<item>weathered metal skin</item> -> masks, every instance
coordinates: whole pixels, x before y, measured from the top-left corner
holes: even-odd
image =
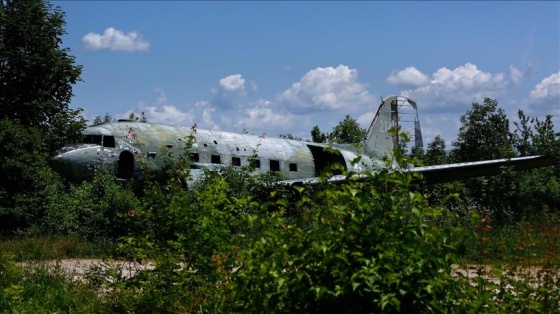
[[[352,161],[357,157],[357,153],[345,149],[333,154],[324,150],[328,145],[261,136],[175,126],[127,121],[117,122],[87,127],[84,132],[85,143],[65,146],[54,159],[55,169],[70,181],[78,182],[92,178],[96,171],[103,169],[115,171],[117,178],[122,180],[141,179],[148,173],[155,178],[161,178],[164,164],[162,154],[168,153],[177,158],[185,153],[187,145],[191,160],[191,175],[194,181],[204,168],[212,168],[220,165],[247,166],[254,158],[259,162],[253,174],[271,171],[281,172],[286,180],[316,177],[326,165],[334,163],[341,165],[343,169],[362,169],[369,168],[374,164],[368,157],[361,160],[360,166],[353,165]]]

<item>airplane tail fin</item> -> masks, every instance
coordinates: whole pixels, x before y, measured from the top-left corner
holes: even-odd
[[[385,155],[389,155],[392,150],[412,147],[408,146],[413,142],[415,147],[423,147],[423,142],[420,125],[417,107],[416,103],[408,98],[403,96],[390,96],[383,99],[367,132],[364,144],[367,153],[373,155],[381,157]],[[397,132],[405,132],[410,141],[404,142]]]

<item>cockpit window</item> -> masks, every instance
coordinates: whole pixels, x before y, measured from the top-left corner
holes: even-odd
[[[103,147],[110,147],[114,148],[115,146],[115,140],[114,136],[91,135],[85,135],[83,139],[82,143],[87,144],[93,144],[102,145],[103,143]]]
[[[103,136],[103,147],[109,147],[114,148],[115,146],[115,140],[114,136]]]
[[[100,135],[85,135],[83,141],[84,144],[96,144],[101,145],[102,143],[102,136]]]

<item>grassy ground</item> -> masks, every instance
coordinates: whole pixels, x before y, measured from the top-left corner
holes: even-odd
[[[520,222],[516,224],[499,227],[492,227],[490,221],[481,220],[481,224],[475,227],[479,236],[470,238],[466,242],[466,252],[464,257],[467,262],[489,264],[509,264],[521,266],[547,266],[560,265],[560,222],[557,217],[547,221],[530,221]]]
[[[111,254],[112,246],[108,243],[98,243],[90,242],[70,237],[37,237],[35,238],[24,238],[4,240],[0,240],[0,254],[13,257],[14,261],[45,260],[52,260],[72,258],[100,258]]]
[[[496,307],[491,307],[499,312],[548,312],[559,305],[560,294],[557,282],[560,269],[560,229],[556,220],[524,222],[498,228],[492,226],[490,220],[482,219],[476,227],[477,236],[465,240],[465,251],[458,272],[463,271],[471,284],[477,287],[477,297],[472,300],[493,299]],[[42,237],[6,240],[0,241],[0,313],[41,313],[56,312],[79,313],[109,313],[114,311],[111,299],[101,296],[94,282],[76,280],[59,266],[47,266],[43,263],[33,263],[34,267],[19,267],[17,261],[33,261],[56,260],[71,258],[102,258],[112,255],[112,246],[106,243],[92,243],[74,238],[60,237]]]

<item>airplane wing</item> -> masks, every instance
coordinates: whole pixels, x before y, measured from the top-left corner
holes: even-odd
[[[469,162],[448,164],[410,168],[401,170],[419,173],[423,175],[425,181],[429,184],[441,183],[458,180],[462,180],[476,177],[498,175],[504,167],[511,167],[516,171],[528,170],[530,169],[550,166],[559,165],[560,161],[559,157],[545,156],[529,156],[525,157]],[[280,181],[279,183],[290,185],[313,184],[320,184],[317,177],[306,178]],[[343,175],[335,175],[326,180],[333,183],[339,183],[348,179]],[[361,181],[367,180],[368,176],[361,174],[355,174],[351,179]]]
[[[560,160],[556,157],[548,156],[529,156],[514,158],[480,161],[459,163],[429,166],[412,168],[411,171],[417,172],[422,174],[426,182],[430,184],[447,182],[457,180],[462,180],[476,177],[496,175],[500,173],[503,167],[512,167],[513,170],[518,171],[550,166],[558,165]]]

